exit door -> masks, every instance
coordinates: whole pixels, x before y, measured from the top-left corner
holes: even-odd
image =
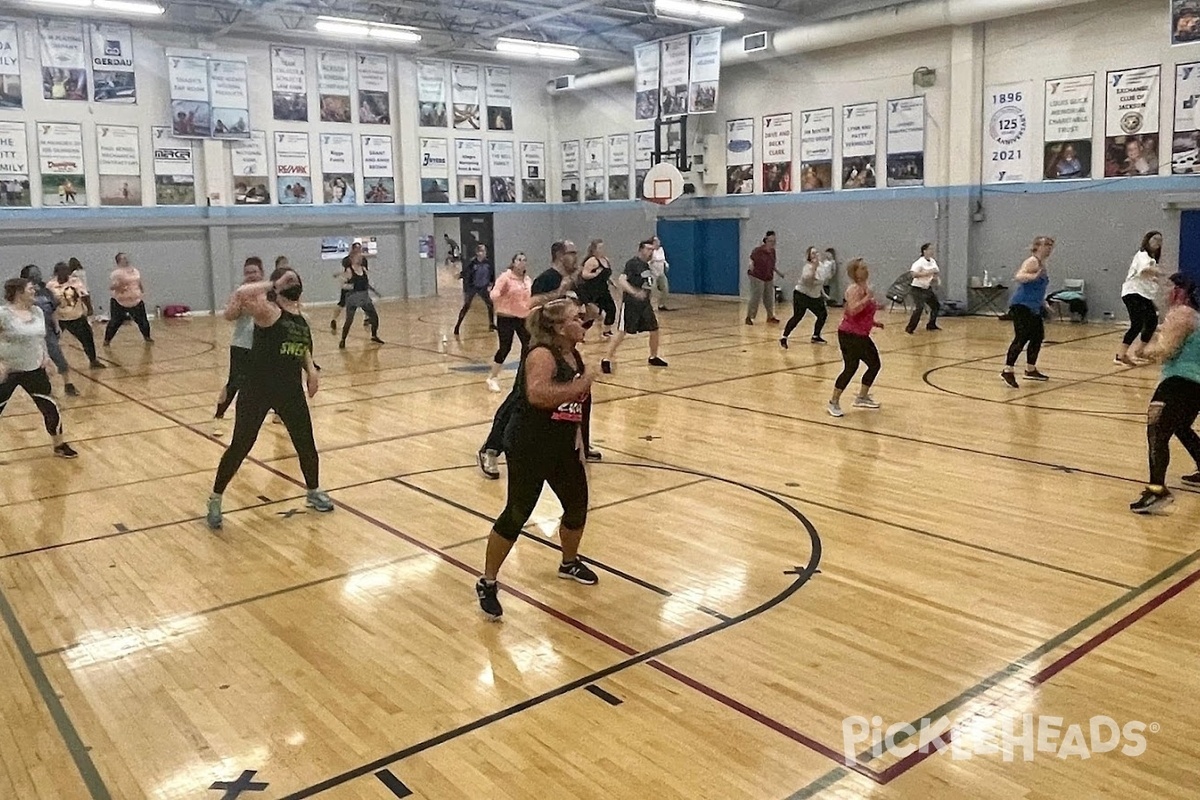
[[[463,263],[469,262],[474,256],[476,247],[479,243],[486,246],[490,258],[494,259],[493,215],[489,213],[465,214],[459,216]]]
[[[670,267],[669,278],[672,294],[688,294],[739,296],[740,248],[740,221],[735,219],[705,219],[701,220],[658,220],[657,234],[662,244]]]

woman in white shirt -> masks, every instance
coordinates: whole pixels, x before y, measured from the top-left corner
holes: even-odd
[[[828,314],[824,294],[824,284],[829,276],[826,272],[826,263],[821,261],[820,254],[816,247],[809,247],[806,253],[806,261],[801,270],[800,277],[793,294],[793,314],[787,323],[780,341],[781,348],[788,349],[788,337],[800,322],[807,311],[811,310],[816,318],[811,343],[816,344],[826,344],[826,340],[820,336]]]
[[[1159,293],[1159,282],[1163,274],[1157,263],[1161,255],[1162,233],[1150,230],[1143,238],[1140,248],[1133,258],[1121,290],[1122,298],[1130,316],[1130,326],[1124,337],[1122,346],[1114,358],[1114,363],[1138,366],[1144,349],[1151,340],[1158,326],[1158,315],[1155,303]]]
[[[935,250],[933,243],[926,243],[921,246],[920,256],[911,266],[912,279],[911,286],[911,294],[915,303],[915,308],[905,330],[909,334],[914,334],[926,305],[930,307],[930,317],[926,329],[932,331],[940,330],[936,323],[941,307],[933,287],[939,281],[940,269],[934,258]]]

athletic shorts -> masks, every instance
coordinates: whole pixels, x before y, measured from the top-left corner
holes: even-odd
[[[633,299],[627,297],[623,305],[620,330],[630,335],[657,331],[659,326],[652,304],[648,301]]]
[[[349,293],[349,289],[343,288],[340,293],[339,300],[337,304],[338,308],[344,308],[346,304],[347,297]]]

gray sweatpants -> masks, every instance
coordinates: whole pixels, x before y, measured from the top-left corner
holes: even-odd
[[[774,286],[773,281],[764,281],[749,275],[750,295],[746,318],[752,320],[756,318],[760,301],[763,306],[769,319],[775,317],[774,308]]]

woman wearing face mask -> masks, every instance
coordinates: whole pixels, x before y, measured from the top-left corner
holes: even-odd
[[[230,445],[222,456],[208,503],[207,522],[211,529],[222,527],[222,494],[253,447],[268,411],[275,410],[284,424],[296,450],[307,489],[306,505],[320,512],[333,511],[334,506],[327,493],[319,488],[319,462],[305,390],[311,399],[318,390],[318,374],[313,364],[311,331],[300,311],[300,299],[303,287],[300,277],[291,268],[279,268],[273,271],[268,281],[244,284],[235,293],[229,308],[235,312],[246,311],[253,318],[254,328],[246,382],[241,388],[235,414],[235,423]]]
[[[78,390],[71,381],[69,374],[70,369],[60,344],[61,329],[57,317],[58,301],[53,293],[44,285],[39,266],[30,264],[22,269],[20,275],[31,283],[35,289],[34,303],[42,310],[46,326],[45,341],[47,353],[64,382],[65,393],[69,396],[78,396]]]
[[[487,384],[490,391],[498,393],[501,389],[498,379],[500,371],[511,350],[514,334],[521,342],[521,354],[524,355],[529,343],[529,337],[524,322],[529,313],[532,279],[527,273],[527,260],[524,253],[518,253],[513,258],[508,269],[498,277],[490,293],[496,311],[496,326],[499,342],[499,346],[494,358]]]

